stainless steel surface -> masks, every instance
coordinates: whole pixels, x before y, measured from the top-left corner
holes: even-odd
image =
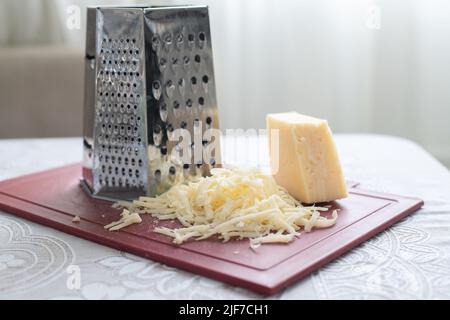
[[[94,8],[88,8],[87,13],[87,26],[85,62],[85,76],[84,99],[83,122],[83,178],[88,186],[92,186],[93,184],[92,170],[93,166],[93,139],[95,103],[95,58],[96,54],[95,43],[96,43],[95,36],[95,29],[97,10]]]
[[[183,7],[101,7],[88,9],[86,52],[84,154],[83,185],[94,197],[114,199],[131,199],[143,194],[153,195],[161,193],[174,184],[183,181],[188,177],[209,173],[210,165],[220,164],[220,149],[214,152],[215,158],[204,163],[203,159],[194,159],[193,151],[188,162],[182,161],[178,154],[179,145],[174,136],[178,129],[188,130],[192,138],[191,148],[203,148],[212,142],[203,138],[203,133],[210,128],[218,128],[218,121],[208,9],[204,6],[187,6]],[[194,132],[201,132],[200,141],[194,137]]]

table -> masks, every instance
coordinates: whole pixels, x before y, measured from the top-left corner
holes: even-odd
[[[422,198],[426,202],[424,208],[304,279],[269,299],[450,299],[450,172],[416,143],[404,139],[380,135],[342,134],[335,136],[346,178],[361,182],[361,188]],[[249,299],[262,297],[249,291],[159,264],[155,262],[106,247],[45,227],[0,211],[0,299]],[[80,161],[82,142],[80,138],[0,140],[0,180]],[[75,269],[80,271],[79,289],[72,282]]]

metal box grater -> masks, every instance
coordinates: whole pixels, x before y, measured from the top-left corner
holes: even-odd
[[[208,10],[207,6],[177,6],[173,7],[102,7],[88,8],[87,21],[83,145],[84,143],[82,186],[94,197],[114,200],[135,198],[142,195],[155,195],[164,192],[172,185],[193,176],[209,174],[210,167],[220,163],[220,149],[216,149],[210,161],[183,163],[170,157],[177,144],[170,138],[175,129],[182,128],[192,133],[200,127],[202,134],[209,128],[218,128],[218,113],[216,100]],[[201,149],[213,141],[201,140]],[[191,148],[198,147],[192,142]]]

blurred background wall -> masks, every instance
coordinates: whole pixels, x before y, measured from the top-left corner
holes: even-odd
[[[87,5],[110,4],[209,4],[221,123],[222,128],[263,128],[265,114],[269,112],[294,110],[328,119],[335,132],[370,132],[396,135],[411,139],[421,144],[445,164],[450,164],[450,0],[246,0],[132,1],[42,0],[1,0],[0,5],[0,138],[18,137],[67,136],[80,135],[83,85],[83,58],[85,27],[85,9]],[[79,8],[81,16],[80,29],[70,20]]]

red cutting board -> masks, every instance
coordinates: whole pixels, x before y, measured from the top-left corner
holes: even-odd
[[[223,243],[213,239],[189,242],[182,245],[173,245],[169,237],[151,232],[155,225],[176,226],[176,222],[166,221],[160,224],[148,215],[143,216],[142,224],[130,226],[117,232],[106,231],[103,226],[119,218],[119,211],[111,208],[111,203],[103,200],[95,200],[86,195],[79,184],[82,169],[79,163],[0,182],[0,209],[22,217],[98,243],[145,257],[166,264],[268,295],[273,294],[300,279],[418,209],[424,204],[421,200],[412,198],[366,191],[351,187],[349,198],[331,203],[333,209],[339,208],[339,218],[335,226],[325,229],[317,229],[310,233],[303,232],[296,240],[288,244],[265,244],[254,250],[250,249],[248,240],[237,240]],[[75,215],[81,217],[81,222],[73,224],[72,220]]]

